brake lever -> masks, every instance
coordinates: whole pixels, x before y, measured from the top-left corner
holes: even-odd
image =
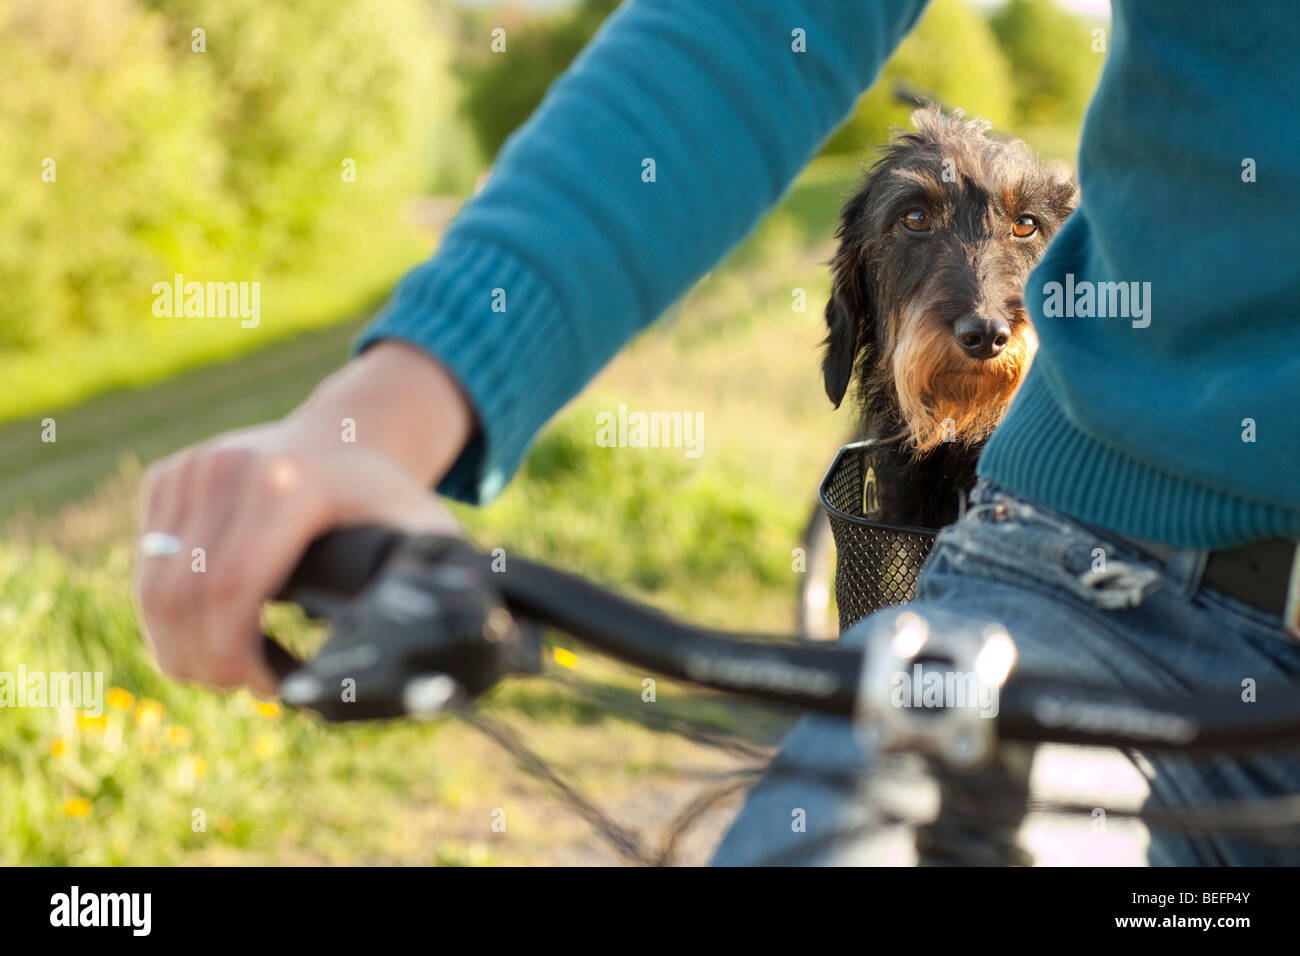
[[[268,659],[282,676],[281,695],[286,704],[313,709],[329,720],[344,721],[435,714],[482,694],[508,672],[534,670],[529,659],[540,651],[513,619],[490,583],[488,561],[461,539],[437,536],[404,536],[383,529],[363,528],[330,533],[311,547],[279,597],[299,604],[306,612],[329,623],[331,635],[315,659],[298,663],[273,641],[267,648]]]

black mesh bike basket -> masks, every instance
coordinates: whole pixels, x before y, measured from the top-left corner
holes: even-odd
[[[935,530],[898,526],[866,519],[872,496],[878,492],[874,480],[872,440],[843,446],[820,486],[819,501],[829,517],[836,549],[835,591],[841,632],[857,621],[876,610],[911,600],[916,579],[933,545]]]

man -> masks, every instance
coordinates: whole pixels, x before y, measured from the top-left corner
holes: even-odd
[[[1300,608],[1286,607],[1292,550],[1259,543],[1300,538],[1300,352],[1295,343],[1300,286],[1296,188],[1300,176],[1300,23],[1291,0],[1263,0],[1246,11],[1228,1],[1116,0],[1108,64],[1086,119],[1079,160],[1082,202],[1030,278],[1024,296],[1042,344],[1022,391],[983,454],[970,514],[941,537],[913,608],[938,628],[999,620],[1018,642],[1022,666],[1123,686],[1173,691],[1199,685],[1292,679],[1300,672]],[[256,616],[311,539],[333,525],[374,521],[420,530],[448,525],[427,487],[473,502],[491,498],[514,472],[536,430],[626,342],[725,254],[778,198],[921,14],[923,0],[631,0],[607,25],[499,156],[493,178],[450,229],[437,256],[411,273],[360,342],[360,354],[288,418],[187,449],[150,469],[141,530],[207,547],[207,575],[160,557],[143,557],[137,585],[143,620],[162,667],[177,677],[275,691],[260,656]],[[1300,763],[1277,759],[1203,769],[1172,760],[1145,765],[1155,802],[1186,804],[1300,790]],[[724,859],[743,862],[790,827],[787,795],[766,786],[723,847]],[[1152,838],[1152,863],[1272,862],[1281,855],[1213,836],[1195,840],[1173,834]],[[1082,306],[1081,291],[1113,281],[1146,291],[1141,314],[1103,317]],[[825,741],[828,760],[850,753],[844,730],[807,725],[790,746]],[[806,789],[834,819],[849,813],[844,802]],[[342,418],[356,419],[358,445],[338,441]],[[851,638],[891,624],[890,612],[867,620]],[[1097,574],[1091,563],[1099,547],[1113,571]]]

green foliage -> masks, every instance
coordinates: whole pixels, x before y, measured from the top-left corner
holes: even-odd
[[[0,4],[0,112],[5,133],[0,137],[0,207],[8,211],[0,242],[0,347],[29,346],[64,333],[107,328],[134,304],[148,316],[149,288],[183,247],[196,263],[210,261],[222,235],[232,232],[239,211],[218,183],[222,151],[207,134],[215,113],[211,76],[176,71],[158,22],[127,0],[112,0],[87,6],[71,0],[3,0]],[[54,184],[41,181],[45,160],[53,161]]]
[[[258,701],[246,692],[222,695],[167,680],[158,672],[140,638],[129,594],[130,552],[117,546],[97,561],[79,567],[48,547],[25,549],[0,541],[0,628],[4,635],[2,670],[15,677],[20,666],[28,673],[101,673],[103,695],[94,709],[48,706],[6,707],[0,729],[0,865],[104,865],[176,863],[200,853],[215,861],[267,851],[273,843],[285,854],[309,831],[313,859],[349,859],[356,854],[356,829],[379,827],[383,820],[347,820],[351,806],[368,806],[371,814],[396,792],[423,787],[424,799],[437,803],[449,782],[432,758],[395,788],[392,776],[430,736],[430,730],[412,725],[387,732],[382,726],[327,730],[315,721]],[[433,848],[407,847],[408,860],[434,862]],[[279,614],[275,630],[306,630],[300,619]],[[298,634],[300,648],[311,635]]]
[[[687,593],[700,581],[717,582],[730,576],[760,586],[777,588],[790,585],[789,550],[758,546],[766,538],[784,541],[794,536],[801,513],[779,499],[762,492],[738,472],[694,468],[678,449],[633,451],[596,446],[597,414],[616,406],[586,400],[554,422],[533,451],[518,480],[485,511],[460,510],[482,548],[504,546],[519,553],[556,555],[562,563],[570,555],[581,556],[573,570],[631,586],[647,597],[668,590]]]
[[[355,223],[358,213],[380,200],[404,196],[420,185],[424,170],[419,160],[427,122],[451,115],[454,91],[447,77],[448,52],[424,6],[415,0],[303,0],[290,4],[268,4],[258,0],[149,0],[152,6],[166,13],[171,48],[189,51],[195,26],[206,30],[206,53],[184,53],[179,70],[201,69],[220,84],[221,104],[212,133],[225,146],[224,184],[243,202],[246,232],[256,245],[248,252],[275,265],[288,261],[303,242],[314,240],[334,216]],[[341,164],[345,158],[356,160],[357,180],[342,189]]]
[[[1007,63],[987,22],[963,0],[933,0],[912,33],[904,40],[870,89],[863,95],[849,120],[828,142],[825,153],[856,153],[887,140],[891,126],[906,127],[913,107],[897,100],[894,90],[897,85],[934,99],[947,108],[964,108],[968,114],[984,116],[996,125],[1009,123],[1013,117],[1013,90]]]
[[[1078,124],[1096,83],[1103,63],[1103,53],[1093,51],[1093,39],[1088,25],[1052,0],[1010,0],[990,19],[991,26],[1007,58],[1015,87],[1015,102],[1019,121],[1028,124]]]
[[[399,202],[431,179],[466,178],[462,159],[425,161],[429,144],[464,154],[464,138],[455,135],[454,89],[448,49],[431,6],[418,0],[302,0],[287,4],[232,0],[0,0],[0,205],[10,213],[0,247],[0,349],[28,349],[62,343],[69,335],[127,330],[151,319],[152,284],[179,272],[204,280],[239,281],[306,269],[318,251],[369,229],[391,229]],[[343,182],[344,159],[356,161],[356,182]],[[55,162],[56,182],[41,181],[46,158]],[[193,50],[195,29],[205,30],[206,52]]]
[[[101,715],[67,707],[7,707],[0,723],[0,865],[106,865],[273,860],[363,862],[375,857],[445,865],[490,861],[483,844],[459,848],[435,830],[426,845],[410,844],[410,820],[479,799],[497,807],[507,760],[489,764],[463,727],[411,722],[337,728],[257,701],[246,693],[220,695],[165,679],[141,641],[130,596],[131,550],[123,544],[75,561],[47,546],[28,547],[0,540],[0,673],[101,672],[107,700]],[[544,557],[650,598],[741,586],[747,594],[790,589],[789,542],[803,506],[737,480],[735,471],[699,473],[666,449],[662,454],[595,447],[593,405],[584,403],[566,413],[500,504],[471,516],[471,535],[484,547],[506,544],[509,553]],[[612,712],[543,680],[507,682],[483,705],[505,719],[553,725],[559,745],[574,747],[578,727],[607,738],[603,746],[578,749],[585,763],[613,761],[621,781],[648,769],[667,774],[682,763],[681,752],[641,731],[605,729]],[[299,654],[319,644],[322,634],[288,608],[272,608],[267,628]],[[639,691],[640,671],[624,673],[578,649],[585,677],[622,699]],[[705,703],[698,716],[736,715],[735,707]],[[205,815],[205,829],[194,830],[195,808]],[[383,832],[395,832],[398,845],[386,846]],[[623,769],[639,753],[645,765]],[[551,824],[537,839],[557,838]],[[773,541],[773,514],[782,528]],[[584,791],[594,784],[584,768]]]
[[[105,483],[96,495],[60,512],[48,498],[36,502],[41,526],[0,525],[0,671],[104,671],[104,687],[121,689],[100,720],[67,708],[0,709],[0,865],[515,864],[605,862],[585,821],[564,811],[487,739],[453,721],[334,726],[258,704],[248,693],[219,694],[162,678],[140,638],[129,592],[137,469]],[[524,470],[492,507],[456,509],[477,545],[556,563],[699,623],[769,632],[786,630],[799,578],[791,562],[816,481],[846,429],[815,386],[817,344],[824,331],[814,303],[825,296],[825,218],[854,183],[856,162],[835,157],[818,161],[751,240],[758,250],[803,244],[779,271],[759,252],[727,262],[686,298],[679,327],[651,329],[547,430]],[[489,714],[520,729],[533,747],[617,819],[642,821],[646,793],[683,806],[706,787],[683,768],[734,769],[719,752],[634,724],[616,701],[639,701],[643,669],[622,667],[564,640],[581,660],[570,676],[610,707],[547,678],[507,681],[482,704]],[[596,446],[596,414],[621,402],[643,409],[697,409],[705,416],[704,457],[687,460],[680,449],[616,449]],[[659,681],[656,712],[730,728],[750,739],[776,739],[773,713]],[[209,436],[221,411],[147,389],[131,401],[161,409],[187,442]],[[271,351],[278,376],[305,389],[316,381],[302,355],[320,347],[311,338]],[[321,634],[283,607],[270,607],[266,628],[299,652],[318,642]],[[250,415],[279,414],[262,374],[231,364]],[[80,410],[103,425],[105,443],[128,449],[137,437],[108,414],[109,401]],[[51,447],[24,441],[33,475],[49,474]],[[509,808],[510,839],[491,831],[486,822],[495,807]],[[809,290],[809,312],[791,313],[791,282]],[[711,847],[707,829],[692,859],[705,860]],[[205,810],[206,830],[195,832],[193,810]]]
[[[605,18],[619,5],[620,0],[582,0],[574,10],[556,16],[528,22],[519,28],[507,30],[506,52],[489,56],[468,72],[463,111],[472,126],[484,155],[495,156],[509,135],[527,119],[541,102],[548,87],[569,65],[591,38]]]
[[[174,377],[183,372],[271,346],[275,341],[361,317],[384,301],[401,275],[429,254],[429,238],[404,224],[389,223],[372,239],[356,249],[350,243],[318,254],[311,268],[280,277],[261,290],[263,321],[254,335],[236,324],[203,318],[126,324],[87,337],[61,337],[48,347],[29,351],[0,351],[0,380],[7,384],[0,392],[0,424],[29,416],[39,417],[116,389],[141,387]],[[347,346],[341,342],[335,361],[343,361]],[[304,395],[314,382],[301,382]],[[199,270],[187,263],[186,272],[193,274]],[[142,308],[149,314],[147,297]]]

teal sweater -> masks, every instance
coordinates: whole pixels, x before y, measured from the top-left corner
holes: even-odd
[[[1139,537],[1185,546],[1225,547],[1263,536],[1300,536],[1300,10],[1295,0],[1259,0],[1245,8],[1230,0],[1116,0],[1106,68],[1084,124],[1079,163],[1083,202],[1028,280],[1024,296],[1042,344],[1024,386],[979,463],[981,476],[1082,520]],[[435,257],[409,273],[358,345],[389,337],[411,341],[439,356],[466,389],[482,426],[439,490],[472,502],[494,496],[517,468],[534,434],[614,353],[720,259],[775,202],[865,88],[922,11],[922,0],[633,0],[619,11],[504,148],[487,187],[460,213]],[[1061,305],[1061,288],[1078,292],[1100,282],[1139,283],[1145,315],[1089,317],[1082,299]],[[791,49],[796,29],[806,34],[806,53]],[[816,357],[809,355],[809,388],[817,388]],[[654,182],[642,177],[645,159],[654,159]]]

